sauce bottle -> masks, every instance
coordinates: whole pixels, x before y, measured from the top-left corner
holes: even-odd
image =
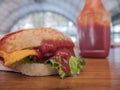
[[[86,3],[81,13],[78,17],[77,20],[78,36],[78,44],[80,52],[79,55],[84,57],[99,58],[106,58],[108,56],[110,47],[110,31],[111,17],[110,13],[105,9],[103,5],[101,0],[86,0]]]

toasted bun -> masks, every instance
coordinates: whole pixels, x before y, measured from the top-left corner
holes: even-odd
[[[50,65],[46,64],[32,63],[34,64],[23,64],[16,66],[16,69],[23,74],[30,76],[45,76],[58,74],[57,70],[51,67]]]
[[[4,37],[0,40],[0,50],[7,52],[12,52],[18,50],[24,49],[26,48],[37,47],[41,45],[41,41],[44,40],[67,40],[71,41],[71,39],[69,39],[69,38],[65,36],[61,33],[53,29],[49,28],[36,28],[34,29],[30,29],[17,32],[9,34]]]

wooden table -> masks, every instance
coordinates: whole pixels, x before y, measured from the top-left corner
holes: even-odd
[[[111,49],[111,51],[109,57],[106,59],[97,59],[99,58],[94,59],[86,58],[85,60],[87,64],[86,65],[82,70],[81,74],[77,76],[65,78],[66,79],[61,79],[57,76],[38,77],[30,77],[26,76],[16,73],[10,72],[6,72],[0,71],[0,90],[32,90],[30,89],[37,90],[35,89],[44,90],[120,90],[120,49]]]

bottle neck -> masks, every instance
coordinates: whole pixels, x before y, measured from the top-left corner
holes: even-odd
[[[85,6],[84,7],[81,13],[84,14],[84,13],[88,13],[101,12],[106,11],[106,10],[103,5],[101,0],[86,0]]]
[[[103,5],[101,0],[86,0],[86,2],[85,6],[90,7],[88,8],[93,7],[98,7],[103,6]]]

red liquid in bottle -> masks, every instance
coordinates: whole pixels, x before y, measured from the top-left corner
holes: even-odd
[[[80,56],[87,57],[99,57],[103,58],[108,56],[110,47],[110,22],[111,18],[109,14],[104,8],[101,2],[101,0],[87,0],[86,5],[82,12],[78,18],[77,22],[78,30],[78,39],[80,52]]]

